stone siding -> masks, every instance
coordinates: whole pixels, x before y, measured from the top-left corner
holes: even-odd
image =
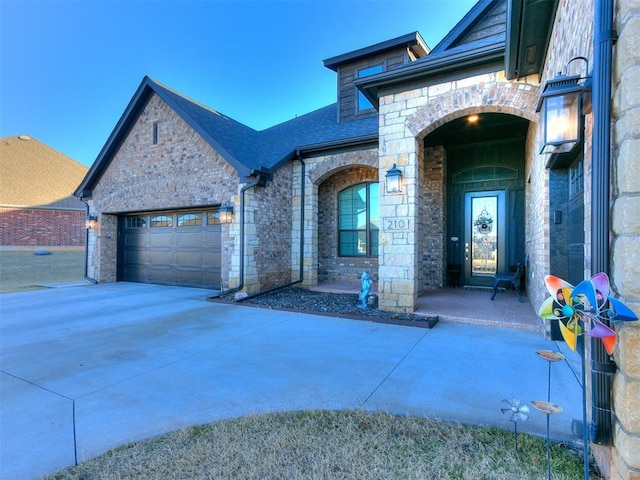
[[[383,183],[385,171],[395,163],[403,172],[404,189],[401,195],[387,195],[382,192],[380,200],[381,218],[401,218],[414,227],[406,232],[388,229],[382,224],[380,244],[380,268],[381,284],[379,306],[385,310],[405,312],[415,309],[418,294],[422,289],[443,286],[445,279],[446,244],[445,240],[446,212],[446,160],[441,152],[430,150],[424,152],[423,139],[437,128],[454,119],[474,113],[492,112],[515,115],[536,123],[538,118],[535,109],[539,94],[538,78],[527,77],[517,81],[506,81],[503,70],[449,82],[422,85],[416,84],[401,93],[382,93],[380,101],[380,137],[379,178]]]
[[[612,215],[612,283],[616,294],[640,316],[640,162],[640,88],[638,82],[640,71],[640,3],[636,0],[617,0],[614,23],[619,36],[614,51],[614,72],[612,84],[615,93],[613,99],[613,126],[612,172],[614,180],[612,192],[613,196]],[[611,450],[611,478],[640,480],[640,321],[617,325],[619,335],[615,358],[619,370],[615,376],[613,400],[615,415],[614,446]]]

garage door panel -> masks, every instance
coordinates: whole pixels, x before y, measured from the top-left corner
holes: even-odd
[[[209,230],[205,232],[205,246],[216,249],[221,250],[221,233],[219,224],[213,227],[218,227],[213,231]]]
[[[184,232],[176,231],[176,246],[181,247],[187,247],[202,248],[204,245],[204,237],[203,232],[199,231],[195,232]],[[190,227],[184,227],[185,229]]]
[[[203,251],[179,251],[176,255],[176,264],[182,266],[188,266],[201,268],[205,263],[203,260]]]
[[[124,243],[126,247],[133,248],[145,246],[148,244],[148,233],[146,232],[131,231],[130,233],[126,235]]]
[[[135,223],[138,228],[124,228],[123,253],[123,264],[122,269],[124,280],[151,283],[200,287],[212,289],[219,289],[221,285],[221,224],[177,226],[177,212],[160,212],[153,214],[170,217],[173,221],[171,227],[146,227],[150,224],[148,216],[135,214],[147,221]],[[123,221],[123,227],[134,222]]]
[[[148,251],[149,259],[148,263],[151,265],[166,266],[170,266],[175,264],[175,258],[176,252],[173,250],[163,250],[156,249]]]
[[[154,247],[172,247],[174,242],[174,233],[172,229],[162,228],[161,231],[152,231],[149,237],[149,246],[153,248]]]

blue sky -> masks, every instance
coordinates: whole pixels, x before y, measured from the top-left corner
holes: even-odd
[[[92,164],[143,78],[147,75],[184,95],[256,129],[261,130],[336,101],[336,74],[323,66],[322,60],[418,30],[429,46],[433,48],[471,8],[477,0],[71,0],[0,0],[0,137],[28,134],[70,157],[88,166]]]

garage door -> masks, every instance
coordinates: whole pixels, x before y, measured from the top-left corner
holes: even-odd
[[[122,253],[119,257],[123,263],[120,267],[121,279],[126,281],[217,289],[221,288],[221,230],[218,211],[180,211],[178,212],[157,212],[150,214],[129,215],[122,217],[121,224],[123,232]]]

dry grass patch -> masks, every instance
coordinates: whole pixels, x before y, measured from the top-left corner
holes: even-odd
[[[424,418],[399,416],[358,411],[310,411],[244,417],[191,428],[146,441],[124,446],[80,465],[48,477],[52,479],[339,479],[435,479],[486,480],[546,479],[545,439],[519,434],[519,454],[515,454],[513,433],[501,429],[444,423]],[[582,478],[582,462],[579,455],[562,446],[554,445],[552,451],[553,480]]]
[[[82,281],[84,277],[84,263],[85,255],[84,251],[54,251],[49,255],[36,255],[32,252],[20,251],[5,251],[0,253],[0,293],[16,292],[32,290],[43,288],[42,285],[49,283]]]

